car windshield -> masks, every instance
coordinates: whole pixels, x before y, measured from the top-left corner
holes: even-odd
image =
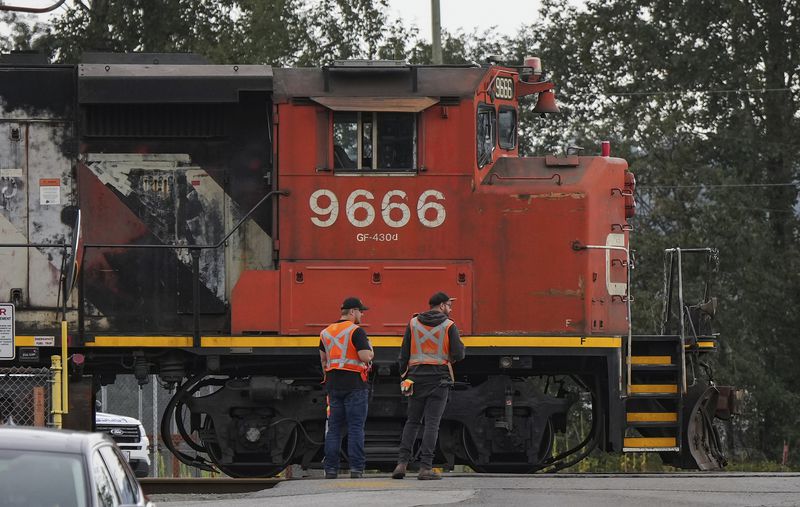
[[[81,455],[10,450],[0,450],[0,505],[7,507],[77,507],[87,505],[86,488]]]

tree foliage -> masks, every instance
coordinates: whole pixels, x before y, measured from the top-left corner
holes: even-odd
[[[547,59],[553,65],[565,112],[562,124],[567,134],[554,135],[553,141],[576,141],[595,151],[599,140],[611,139],[618,155],[628,159],[638,182],[639,215],[634,221],[641,268],[637,269],[635,316],[647,316],[637,325],[639,331],[652,333],[660,317],[661,277],[659,260],[665,247],[715,246],[721,250],[721,265],[716,292],[722,297],[719,324],[723,345],[720,378],[747,388],[751,394],[750,412],[739,429],[758,427],[759,431],[738,432],[738,445],[759,450],[773,458],[781,451],[783,441],[799,442],[797,396],[792,387],[800,380],[790,358],[800,351],[794,335],[800,324],[800,272],[797,253],[800,241],[797,194],[800,144],[796,135],[800,62],[796,49],[798,2],[767,1],[639,0],[628,2],[593,0],[580,10],[557,0],[545,3]]]

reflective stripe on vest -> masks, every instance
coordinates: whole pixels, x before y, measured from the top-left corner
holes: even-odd
[[[351,338],[358,326],[352,322],[346,321],[332,324],[322,331],[320,335],[326,354],[326,371],[337,369],[359,372],[360,373],[366,369],[366,365],[358,358],[358,354],[355,348],[352,344]]]
[[[449,340],[448,331],[453,322],[449,319],[434,327],[426,326],[418,321],[417,317],[413,317],[410,322],[411,338],[411,348],[409,360],[409,366],[421,364],[444,365],[449,363]]]

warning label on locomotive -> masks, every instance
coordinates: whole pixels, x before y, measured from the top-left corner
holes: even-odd
[[[37,347],[45,347],[49,346],[50,347],[55,346],[55,336],[34,336],[34,345]]]
[[[60,204],[60,179],[56,178],[42,178],[39,180],[40,190],[40,205],[49,205]]]
[[[0,305],[0,360],[9,359],[14,359],[15,355],[15,350],[14,307],[12,304],[4,303]]]

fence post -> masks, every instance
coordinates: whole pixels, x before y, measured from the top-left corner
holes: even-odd
[[[61,357],[57,355],[52,355],[51,358],[52,384],[52,402],[53,424],[55,428],[62,429],[62,401],[61,372],[62,368],[61,361]]]
[[[33,406],[34,414],[33,423],[35,427],[45,427],[45,389],[41,386],[36,386],[32,388],[33,400]]]
[[[160,446],[159,439],[158,410],[158,386],[156,375],[151,375],[152,393],[152,416],[153,438],[151,443],[152,447],[152,457],[153,477],[159,477],[159,462],[160,458],[159,447]]]

